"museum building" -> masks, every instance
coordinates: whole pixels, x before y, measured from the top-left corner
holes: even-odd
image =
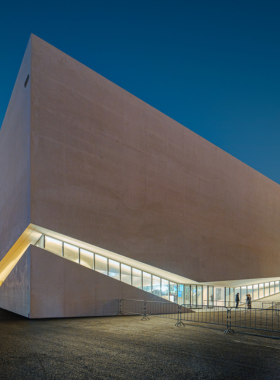
[[[116,315],[119,299],[155,300],[197,306],[231,305],[235,295],[239,291],[243,303],[248,292],[254,300],[272,299],[279,294],[280,238],[280,186],[183,126],[39,38],[31,35],[0,132],[0,286],[0,307],[30,318],[39,318]]]

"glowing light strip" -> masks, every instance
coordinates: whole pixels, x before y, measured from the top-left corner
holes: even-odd
[[[78,247],[101,255],[107,258],[112,259],[121,263],[126,264],[137,269],[147,272],[178,284],[199,285],[207,285],[227,287],[236,287],[261,283],[266,282],[276,281],[280,279],[279,277],[275,278],[248,279],[210,282],[198,282],[141,262],[127,257],[87,243],[81,241],[56,232],[33,224],[30,224],[19,238],[5,256],[0,263],[0,287],[29,246],[31,244],[35,245],[35,244],[43,234],[73,245]]]
[[[11,248],[5,256],[0,263],[0,287],[7,277],[16,265],[27,249],[31,244],[35,244],[40,237],[42,235],[30,226],[27,227],[27,228]]]

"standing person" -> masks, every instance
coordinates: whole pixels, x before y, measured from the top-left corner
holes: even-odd
[[[248,293],[246,296],[246,301],[247,309],[248,313],[249,311],[250,297]]]
[[[250,294],[248,294],[249,298],[248,309],[251,309],[252,302],[252,298]]]
[[[237,309],[239,304],[240,298],[239,297],[239,293],[237,293],[235,297],[236,307]]]

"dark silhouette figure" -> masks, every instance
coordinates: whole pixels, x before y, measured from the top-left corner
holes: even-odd
[[[247,294],[246,299],[246,301],[248,312],[250,312],[251,306],[251,295],[249,294]]]
[[[235,297],[236,307],[237,309],[239,304],[240,298],[239,297],[239,293],[237,293]]]

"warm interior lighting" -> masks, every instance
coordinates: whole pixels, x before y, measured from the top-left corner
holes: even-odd
[[[63,258],[96,271],[110,277],[148,292],[175,303],[197,305],[224,305],[228,302],[234,303],[234,298],[236,293],[240,294],[241,302],[245,302],[247,293],[251,294],[253,300],[255,300],[280,292],[279,278],[262,279],[256,280],[228,281],[231,286],[227,287],[225,282],[208,283],[200,284],[196,282],[169,272],[160,269],[101,248],[31,224],[24,232],[2,260],[0,263],[0,285],[2,284],[29,246],[31,244],[55,254]]]

